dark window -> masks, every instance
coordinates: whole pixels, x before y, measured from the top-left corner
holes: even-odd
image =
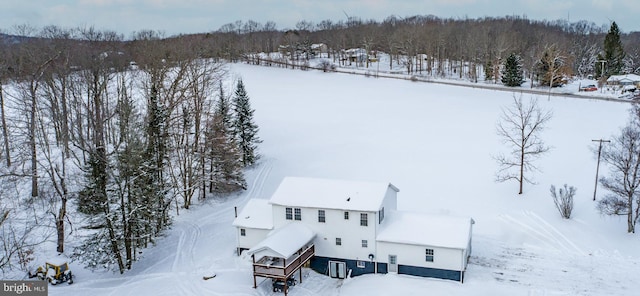
[[[318,210],[318,222],[325,223],[325,210]]]
[[[344,214],[344,219],[347,220],[349,219],[349,212],[345,211]]]
[[[246,230],[244,229],[240,229],[240,235],[242,236],[246,236]]]
[[[368,246],[368,241],[366,240],[362,240],[362,246],[363,248],[367,248]]]
[[[368,226],[368,214],[366,213],[361,213],[360,216],[361,220],[360,218],[360,225],[363,226]]]
[[[426,249],[425,256],[426,254],[426,261],[429,262],[433,262],[434,260],[434,250],[432,249]]]
[[[286,218],[287,220],[291,220],[293,219],[292,214],[292,208],[286,208]]]
[[[294,211],[294,219],[300,221],[301,221],[301,209],[299,208],[295,208]]]
[[[336,245],[341,246],[341,238],[336,238]]]
[[[379,212],[378,214],[379,218],[379,225],[384,219],[384,206]]]

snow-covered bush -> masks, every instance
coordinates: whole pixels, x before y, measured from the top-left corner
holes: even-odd
[[[572,212],[574,203],[573,200],[576,190],[576,188],[572,186],[567,187],[567,184],[564,184],[563,188],[560,188],[557,193],[554,185],[551,185],[550,190],[555,205],[562,217],[566,219],[570,219]]]

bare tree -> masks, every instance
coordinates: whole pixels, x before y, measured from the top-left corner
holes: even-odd
[[[613,215],[627,216],[627,231],[630,233],[635,233],[635,226],[640,214],[640,107],[635,105],[633,111],[635,113],[631,121],[626,127],[622,128],[621,132],[618,136],[614,137],[610,144],[604,147],[602,151],[602,160],[610,166],[609,176],[600,177],[600,184],[611,193],[599,201],[598,208],[602,214]]]
[[[537,100],[533,99],[527,104],[523,103],[522,97],[516,98],[515,95],[512,107],[502,109],[502,114],[497,125],[497,134],[509,148],[511,151],[506,155],[501,154],[495,157],[499,167],[496,177],[497,182],[503,182],[509,180],[515,180],[519,182],[519,194],[523,193],[523,182],[534,183],[526,175],[530,172],[538,169],[533,165],[534,160],[549,150],[538,134],[545,128],[545,124],[551,119],[552,115],[550,111],[543,110],[537,105]]]

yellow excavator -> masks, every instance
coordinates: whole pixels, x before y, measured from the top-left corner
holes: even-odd
[[[60,283],[66,282],[69,284],[73,284],[73,275],[69,267],[67,262],[60,263],[56,263],[46,262],[47,263],[43,266],[38,267],[35,273],[31,273],[29,270],[28,276],[31,278],[36,277],[42,280],[46,280],[53,285]]]

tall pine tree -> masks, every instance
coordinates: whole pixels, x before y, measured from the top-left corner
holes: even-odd
[[[245,167],[255,164],[260,157],[257,151],[258,144],[262,142],[257,135],[259,128],[254,122],[253,117],[254,110],[251,109],[249,99],[242,80],[239,80],[237,84],[233,100],[234,118],[234,135],[239,147],[242,158],[242,162]]]
[[[604,48],[604,53],[598,55],[598,60],[595,66],[597,77],[609,77],[612,75],[617,75],[622,74],[624,67],[624,59],[626,55],[620,39],[620,32],[619,28],[615,22],[613,22],[605,38],[603,46]]]
[[[507,86],[513,87],[522,85],[524,81],[523,76],[522,66],[520,57],[514,53],[511,53],[505,61],[504,66],[504,72],[502,76],[502,83]]]
[[[220,89],[220,97],[217,102],[212,120],[208,123],[207,130],[207,139],[210,162],[210,168],[209,191],[212,193],[224,194],[233,192],[242,189],[246,189],[247,184],[242,170],[243,166],[241,154],[238,146],[233,135],[233,127],[231,123],[230,103],[221,86]]]

